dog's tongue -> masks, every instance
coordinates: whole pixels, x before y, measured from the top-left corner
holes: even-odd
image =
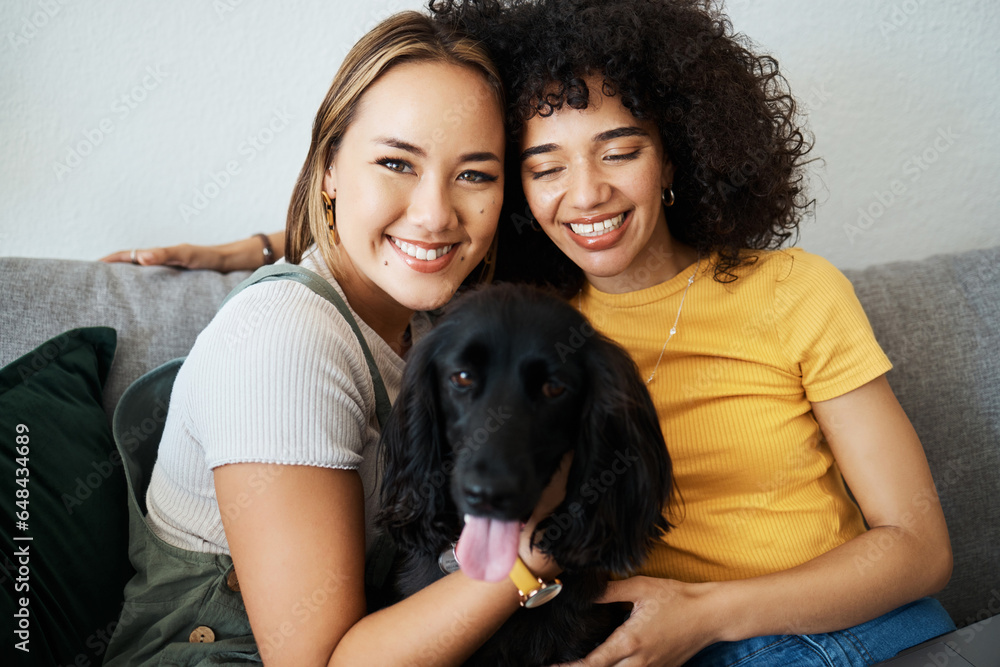
[[[502,580],[508,576],[517,555],[520,529],[520,521],[504,521],[468,515],[455,552],[463,573],[474,579],[494,582]]]

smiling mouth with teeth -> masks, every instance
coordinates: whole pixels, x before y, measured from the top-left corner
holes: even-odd
[[[454,246],[454,244],[447,245],[433,249],[428,249],[411,244],[393,237],[392,239],[397,248],[409,256],[419,260],[432,261],[447,254]]]
[[[569,223],[571,230],[576,234],[587,237],[594,237],[606,234],[620,227],[627,214],[623,212],[617,216],[609,219],[591,224],[581,224]]]

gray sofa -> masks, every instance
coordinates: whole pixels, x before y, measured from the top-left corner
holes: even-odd
[[[888,378],[925,445],[948,521],[956,563],[950,584],[937,596],[960,626],[1000,613],[1000,247],[846,272],[868,314],[878,338],[895,366]],[[160,363],[185,354],[226,295],[246,274],[229,274],[45,259],[0,258],[0,366],[6,365],[56,335],[74,327],[104,325],[118,330],[118,348],[104,391],[104,406],[109,418],[119,397],[132,380]]]

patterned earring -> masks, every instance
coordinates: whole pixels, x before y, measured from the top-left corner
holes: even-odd
[[[324,191],[321,191],[321,195],[324,202],[327,223],[329,229],[332,234],[334,246],[335,245],[339,244],[339,236],[336,229],[336,225],[333,201],[332,201],[330,196]]]
[[[665,207],[669,207],[673,205],[675,201],[675,196],[672,189],[672,186],[671,186],[663,190],[661,197],[662,202]],[[669,200],[668,197],[668,192],[669,194]]]

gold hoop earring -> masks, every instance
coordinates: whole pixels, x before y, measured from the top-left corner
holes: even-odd
[[[333,202],[330,197],[325,191],[321,191],[321,194],[324,204],[327,224],[333,238],[334,245],[339,244],[339,236],[336,229],[335,215]]]
[[[675,196],[672,189],[672,186],[671,186],[663,190],[661,197],[664,206],[668,207],[672,206],[675,202]],[[668,197],[668,192],[669,194],[669,200]]]

